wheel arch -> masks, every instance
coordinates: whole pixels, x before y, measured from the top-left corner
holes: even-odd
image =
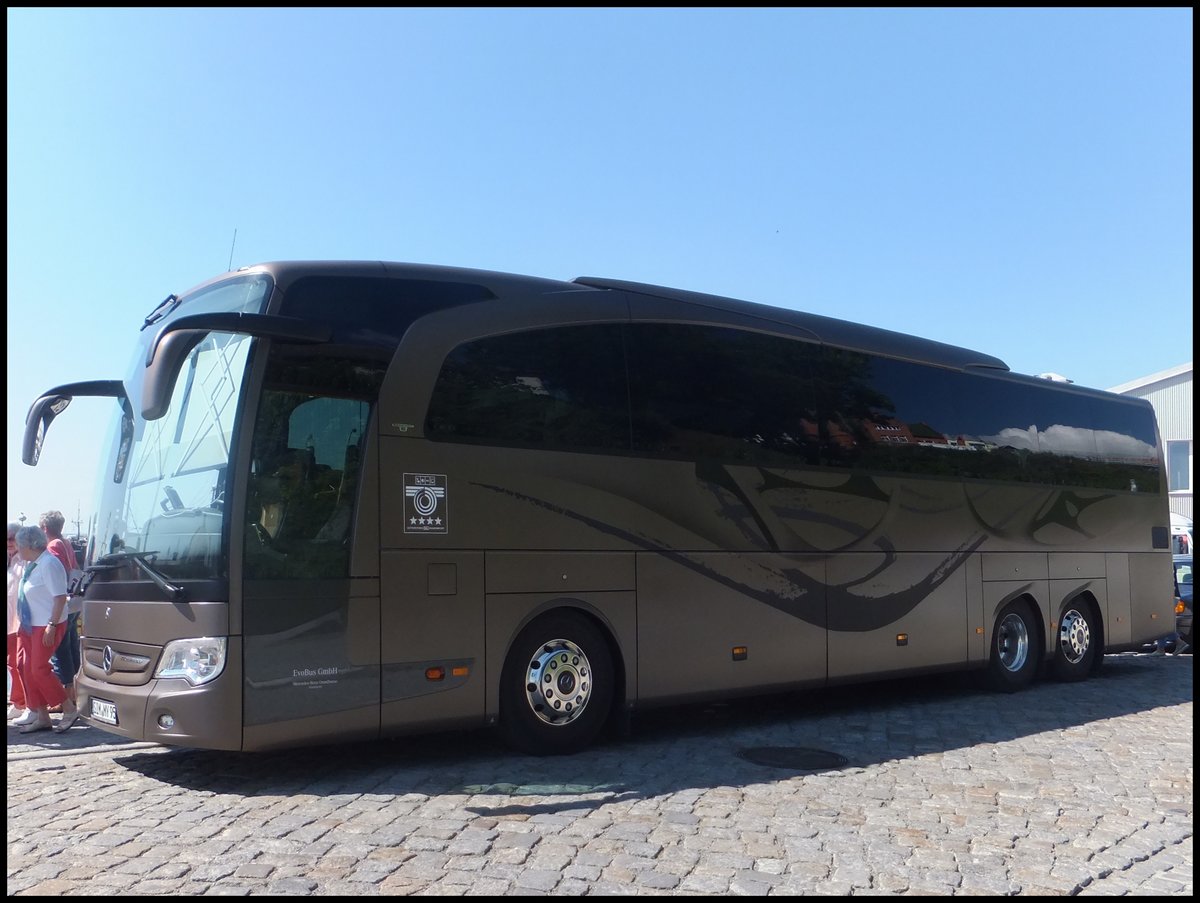
[[[613,663],[614,681],[613,692],[606,724],[611,727],[615,720],[626,708],[626,662],[624,652],[617,638],[617,633],[611,622],[592,607],[582,603],[576,604],[568,603],[552,610],[556,612],[563,611],[572,612],[590,621],[599,632],[605,641]]]
[[[587,620],[600,634],[605,642],[613,662],[614,676],[613,696],[608,717],[610,724],[624,712],[629,693],[628,658],[620,638],[623,632],[619,623],[621,619],[617,613],[608,614],[601,605],[581,596],[560,596],[544,600],[511,622],[502,646],[494,647],[498,653],[495,665],[489,664],[489,673],[496,675],[491,687],[496,701],[495,714],[499,715],[498,690],[501,672],[516,640],[525,628],[539,619],[554,614],[572,614]],[[636,643],[636,636],[627,636],[627,641]]]

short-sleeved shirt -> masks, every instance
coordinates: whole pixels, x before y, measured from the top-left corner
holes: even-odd
[[[54,538],[49,541],[47,547],[47,551],[51,552],[62,564],[68,576],[74,570],[78,568],[76,557],[73,547],[67,542],[61,538]]]
[[[53,612],[54,598],[67,594],[67,574],[60,561],[47,549],[33,563],[27,562],[21,584],[32,615],[32,627],[46,627]]]

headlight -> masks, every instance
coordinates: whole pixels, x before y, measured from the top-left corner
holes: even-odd
[[[214,680],[222,673],[226,659],[227,640],[223,637],[217,638],[206,637],[175,640],[166,645],[155,673],[155,678],[184,678],[194,687]]]

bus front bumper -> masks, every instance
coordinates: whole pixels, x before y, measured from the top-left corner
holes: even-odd
[[[241,637],[230,637],[226,667],[219,677],[201,686],[193,686],[181,678],[162,679],[152,678],[145,684],[134,686],[120,685],[92,677],[81,670],[77,677],[77,706],[82,719],[96,728],[125,738],[186,747],[227,750],[242,750],[241,661]]]

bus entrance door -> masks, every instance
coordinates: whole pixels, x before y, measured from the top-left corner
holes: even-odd
[[[373,579],[246,581],[244,593],[244,748],[265,749],[324,739],[370,739],[378,735],[379,651],[376,627],[379,621],[378,581]]]

